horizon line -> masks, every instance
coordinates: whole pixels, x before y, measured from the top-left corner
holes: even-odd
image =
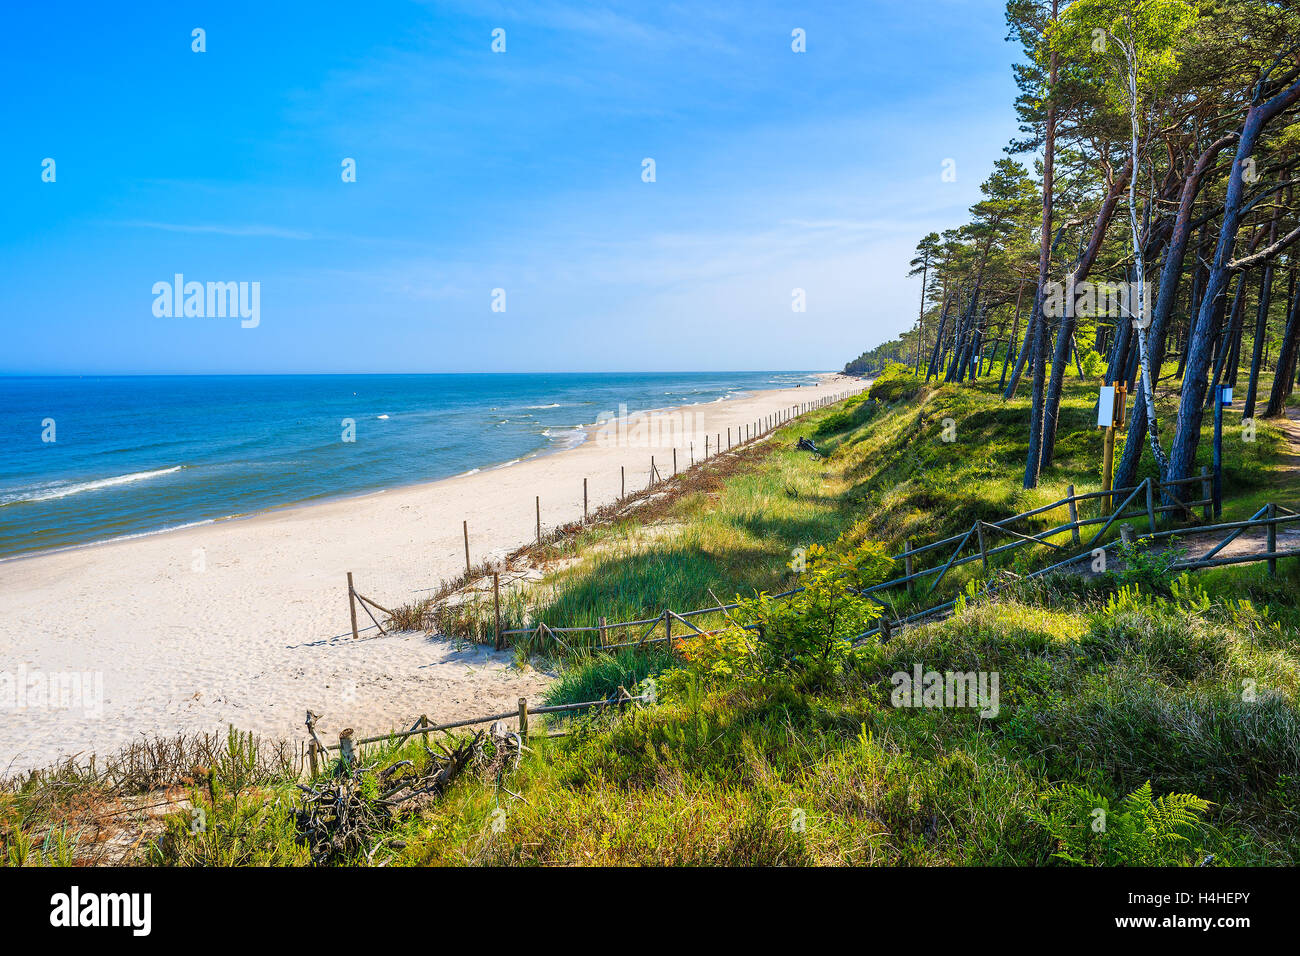
[[[767,373],[832,374],[849,374],[840,369],[793,369],[769,368],[737,369],[662,369],[646,370],[624,369],[604,370],[528,370],[395,372],[361,371],[268,371],[233,372],[15,372],[0,370],[0,378],[87,378],[190,377],[344,376],[374,376],[395,375],[412,376],[435,375],[555,375],[632,374],[759,374]]]

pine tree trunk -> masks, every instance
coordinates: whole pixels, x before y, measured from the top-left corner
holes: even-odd
[[[946,295],[940,321],[937,329],[935,342],[928,367],[926,381],[928,382],[937,372],[944,336],[946,332],[947,322],[952,297]]]
[[[1296,271],[1292,268],[1290,278],[1289,312],[1278,357],[1278,363],[1268,405],[1264,413],[1264,417],[1277,417],[1284,414],[1286,402],[1293,390],[1297,359],[1297,349],[1300,345],[1300,284],[1296,280]]]
[[[1271,120],[1300,99],[1300,80],[1293,80],[1289,86],[1265,102],[1252,104],[1244,122],[1227,186],[1222,223],[1212,266],[1209,272],[1203,302],[1192,332],[1186,373],[1183,380],[1179,410],[1171,457],[1170,480],[1189,478],[1194,465],[1206,395],[1211,343],[1215,324],[1215,305],[1226,286],[1233,248],[1240,225],[1244,191],[1243,172],[1263,130]]]
[[[1041,448],[1043,431],[1044,393],[1047,340],[1044,308],[1051,253],[1056,122],[1057,118],[1055,102],[1049,99],[1045,128],[1043,167],[1043,203],[1038,278],[1031,324],[1033,374],[1028,444],[1023,484],[1026,489],[1037,487],[1040,470]],[[1050,61],[1048,96],[1054,96],[1058,77],[1059,57],[1054,49]],[[1052,0],[1052,25],[1056,23],[1059,10],[1059,0]]]
[[[1053,459],[1063,381],[1069,361],[1076,321],[1073,291],[1077,283],[1086,281],[1099,252],[1118,201],[1131,176],[1133,165],[1131,157],[1109,189],[1098,214],[1090,240],[1073,274],[1066,282],[1067,299],[1056,337],[1052,368],[1046,392],[1040,469],[1047,467]]]
[[[1159,282],[1150,332],[1152,354],[1151,359],[1157,378],[1164,361],[1166,334],[1177,298],[1177,292],[1191,235],[1192,212],[1206,173],[1214,163],[1218,155],[1233,139],[1234,135],[1225,135],[1201,152],[1184,183]],[[1147,437],[1147,419],[1145,414],[1134,414],[1130,418],[1122,457],[1114,479],[1114,487],[1129,487],[1134,484],[1139,463]],[[1138,401],[1146,403],[1145,387],[1143,383],[1138,389]],[[1200,270],[1199,261],[1194,261],[1192,270],[1194,281]],[[1185,362],[1185,348],[1182,353]]]
[[[1252,346],[1252,358],[1246,397],[1243,409],[1243,419],[1254,419],[1258,388],[1258,381],[1267,329],[1268,315],[1271,303],[1271,295],[1276,259],[1270,258],[1266,262],[1261,280],[1261,286]],[[1269,229],[1269,244],[1276,242],[1281,206],[1279,205],[1273,215]]]
[[[1007,342],[1007,350],[1005,355],[1000,383],[1000,388],[1006,385],[1007,372],[1012,350],[1012,346],[1019,336],[1019,326],[1021,311],[1021,301],[1024,285],[1023,280],[1018,288],[1013,330]]]

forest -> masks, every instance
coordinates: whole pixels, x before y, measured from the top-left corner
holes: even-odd
[[[1125,385],[1133,400],[1114,486],[1131,485],[1145,456],[1163,481],[1191,475],[1207,414],[1221,386],[1230,387],[1244,422],[1283,415],[1297,378],[1300,308],[1295,245],[1300,229],[1296,191],[1300,136],[1300,14],[1291,0],[1010,0],[1005,10],[1010,39],[1023,51],[1015,70],[1020,138],[1008,144],[986,181],[966,223],[921,237],[909,267],[921,283],[920,306],[912,329],[847,364],[846,371],[869,375],[896,361],[928,381],[965,382],[996,374],[1006,400],[1027,389],[1031,400],[1023,485],[1033,489],[1054,456],[1065,376]]]

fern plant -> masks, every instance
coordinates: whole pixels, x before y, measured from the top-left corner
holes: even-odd
[[[1203,815],[1211,803],[1192,794],[1169,794],[1155,799],[1148,781],[1113,806],[1106,796],[1083,786],[1068,784],[1054,788],[1043,796],[1044,809],[1031,812],[1031,818],[1050,833],[1058,847],[1054,857],[1076,865],[1125,866],[1160,866],[1191,865],[1195,854],[1192,838],[1199,834]]]

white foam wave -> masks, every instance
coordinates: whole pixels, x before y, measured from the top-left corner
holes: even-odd
[[[0,506],[20,502],[37,502],[57,499],[73,495],[147,480],[180,471],[183,466],[174,466],[169,468],[134,473],[80,483],[47,485],[36,489],[26,489],[14,494],[0,497]]]

